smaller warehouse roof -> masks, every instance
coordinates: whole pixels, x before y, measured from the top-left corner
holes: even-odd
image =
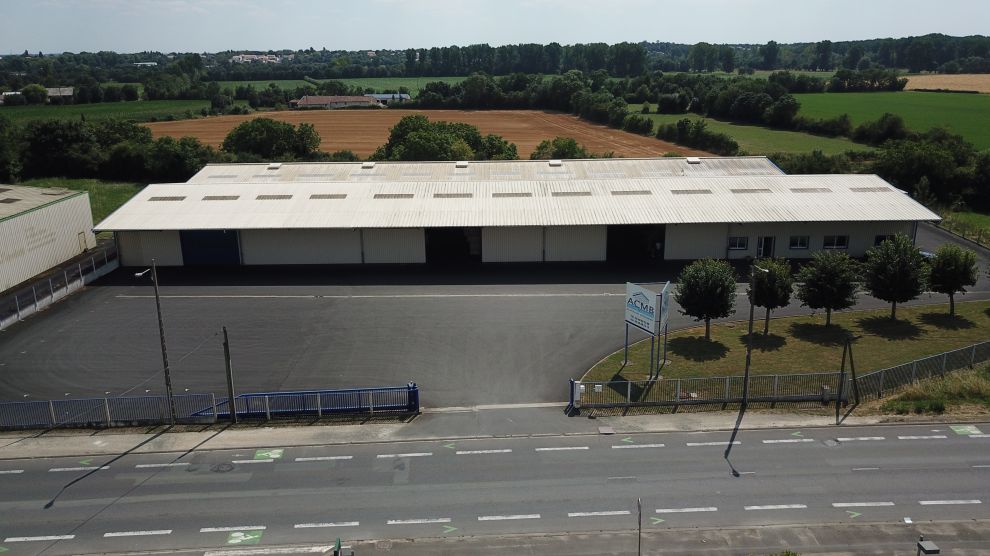
[[[373,98],[380,101],[385,100],[385,101],[392,100],[410,100],[411,98],[410,94],[400,93],[374,93],[364,95],[364,96]]]
[[[78,195],[86,193],[59,188],[40,188],[0,184],[0,220],[4,220],[34,209]]]
[[[376,99],[365,96],[329,96],[307,95],[293,102],[298,106],[321,106],[333,104],[344,103],[378,104]]]

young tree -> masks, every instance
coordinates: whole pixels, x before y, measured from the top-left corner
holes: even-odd
[[[826,309],[826,326],[830,326],[832,311],[849,308],[855,304],[859,279],[857,264],[846,253],[838,251],[821,251],[815,253],[812,260],[801,268],[796,277],[798,282],[797,297],[802,301],[802,305],[815,309]]]
[[[766,270],[767,272],[757,270],[754,275],[754,289],[748,292],[750,300],[757,306],[765,308],[764,336],[768,335],[769,331],[770,318],[772,310],[785,307],[789,304],[793,288],[793,278],[789,261],[782,259],[760,259],[755,262],[756,267]]]
[[[23,88],[21,92],[27,104],[44,104],[47,99],[47,89],[43,86],[39,84],[30,84]]]
[[[905,302],[917,298],[924,290],[927,271],[924,259],[917,248],[908,237],[902,234],[897,235],[868,250],[864,270],[865,285],[870,294],[877,298],[891,303],[891,319],[896,319],[896,306],[898,302]]]
[[[954,317],[954,295],[958,292],[966,293],[965,286],[972,286],[976,284],[978,273],[977,259],[973,251],[951,244],[945,244],[938,248],[930,262],[928,277],[929,288],[933,291],[949,295],[950,305],[949,314]]]
[[[734,312],[736,274],[728,262],[712,259],[702,259],[692,263],[683,270],[678,278],[674,298],[681,308],[680,313],[705,321],[705,339],[710,341],[710,319],[726,317]]]

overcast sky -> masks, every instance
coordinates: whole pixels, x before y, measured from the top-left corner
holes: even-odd
[[[826,39],[834,41],[918,35],[937,32],[956,36],[990,33],[990,0],[975,0],[439,0],[0,0],[0,53],[114,50],[120,52],[156,51],[173,52],[323,48],[334,50],[393,49],[485,43],[496,45],[526,42],[572,44],[578,42],[665,41],[691,44],[701,41],[720,43],[810,42]]]

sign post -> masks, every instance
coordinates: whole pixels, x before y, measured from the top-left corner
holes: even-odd
[[[629,344],[629,326],[631,325],[651,335],[651,351],[648,369],[649,375],[653,379],[655,368],[658,376],[666,361],[667,339],[667,325],[670,297],[670,282],[665,283],[660,293],[655,292],[641,285],[626,282],[625,331],[624,357],[623,366],[629,364],[628,352]],[[657,351],[656,340],[662,329],[664,338],[662,359],[658,357],[656,367],[654,367],[654,355]]]

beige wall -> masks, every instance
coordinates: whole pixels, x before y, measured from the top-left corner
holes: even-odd
[[[563,227],[545,227],[545,261],[604,261],[606,257],[606,226],[561,226]]]
[[[543,260],[544,234],[542,227],[528,226],[526,227],[504,227],[494,228],[486,227],[482,229],[482,262],[538,262]]]
[[[122,266],[150,266],[153,258],[158,266],[183,266],[183,260],[179,231],[140,231],[138,232],[116,232],[116,238]]]
[[[425,263],[425,234],[423,228],[410,228],[406,229],[365,229],[361,231],[365,263],[380,263],[384,264],[407,263]]]
[[[357,230],[317,229],[294,229],[292,230],[242,230],[240,234],[242,261],[245,265],[330,264],[352,264],[361,263],[361,232]]]

